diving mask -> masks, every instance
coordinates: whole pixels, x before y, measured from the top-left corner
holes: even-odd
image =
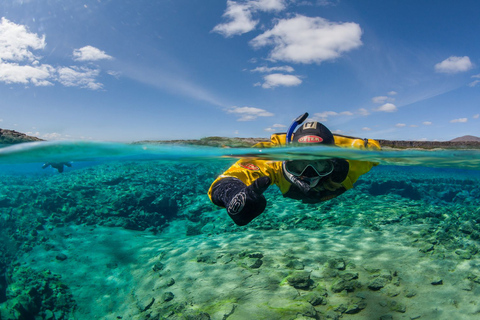
[[[304,160],[295,160],[291,161],[285,161],[285,168],[287,172],[297,177],[303,177],[310,178],[323,177],[328,175],[333,172],[334,168],[332,161],[328,160],[318,160],[314,161]]]

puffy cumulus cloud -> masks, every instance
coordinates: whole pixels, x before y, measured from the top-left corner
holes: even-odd
[[[227,0],[227,8],[222,16],[227,20],[227,22],[216,25],[212,31],[219,33],[226,37],[247,33],[255,29],[259,21],[253,18],[253,14],[258,11],[281,11],[286,7],[285,0],[253,0],[240,2]]]
[[[294,75],[289,75],[277,73],[273,73],[275,74],[271,74],[264,76],[264,82],[261,87],[268,89],[273,88],[280,86],[286,86],[288,87],[293,86],[297,86],[301,84],[302,80],[298,77]]]
[[[435,65],[435,69],[437,72],[444,73],[455,73],[464,72],[469,70],[474,67],[468,56],[461,57],[453,56],[452,56]]]
[[[407,124],[402,123],[398,123],[394,126],[400,128],[407,126],[405,125]]]
[[[254,38],[250,43],[253,47],[258,48],[268,46],[274,46],[269,55],[271,59],[296,63],[319,63],[337,58],[343,53],[356,48],[362,45],[361,38],[362,32],[359,25],[355,23],[335,23],[319,17],[308,17],[301,15],[296,15],[295,17],[287,19],[279,19],[273,28]]]
[[[391,103],[387,103],[375,109],[375,111],[384,112],[393,112],[397,111],[397,107],[393,104]]]
[[[84,67],[77,67],[62,67],[57,70],[58,74],[58,81],[64,85],[69,87],[73,86],[77,86],[94,90],[100,89],[104,86],[100,83],[96,82],[96,78],[99,74],[100,71],[97,69],[92,69]]]
[[[25,60],[32,61],[39,59],[30,51],[44,49],[45,45],[45,34],[41,37],[34,33],[29,32],[25,26],[16,24],[3,17],[0,21],[0,61],[21,61]]]
[[[277,67],[258,67],[254,69],[250,70],[253,72],[267,73],[274,72],[288,72],[290,73],[294,71],[294,68],[290,66],[281,66]]]
[[[28,84],[30,83],[36,86],[46,86],[53,85],[53,83],[49,81],[55,73],[55,68],[49,65],[20,65],[17,63],[0,63],[0,81],[8,84],[15,83]]]
[[[270,128],[265,128],[264,131],[268,132],[272,132],[277,131],[273,128],[269,127]]]
[[[286,126],[287,125],[279,124],[275,124],[271,127],[276,128],[285,128]]]
[[[99,49],[92,46],[86,46],[79,49],[75,49],[73,52],[73,59],[77,61],[95,61],[105,59],[113,59],[113,57],[107,54],[103,51]]]
[[[34,54],[33,50],[42,50],[46,47],[45,35],[41,36],[31,32],[24,26],[16,24],[3,17],[0,21],[0,81],[7,84],[16,83],[27,85],[32,84],[36,86],[47,86],[54,85],[53,81],[57,81],[66,86],[76,86],[96,90],[102,88],[102,84],[95,80],[99,76],[100,70],[76,66],[68,67],[54,67],[48,64],[44,64],[40,63],[41,57]],[[74,56],[77,61],[89,61],[103,59],[109,59],[113,58],[100,50],[91,46],[87,46],[74,51]]]
[[[469,120],[466,118],[457,118],[459,119],[454,119],[449,122],[451,123],[465,123]]]
[[[254,120],[259,117],[269,117],[275,115],[263,109],[251,107],[233,107],[227,110],[228,113],[232,113],[241,117],[236,121],[250,121]]]
[[[421,123],[424,125],[432,125],[432,122],[428,121],[425,121]]]

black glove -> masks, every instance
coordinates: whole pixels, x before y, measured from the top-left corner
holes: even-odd
[[[242,226],[246,225],[265,210],[266,204],[266,200],[263,194],[267,189],[272,181],[267,175],[254,181],[250,186],[246,186],[242,181],[236,178],[225,178],[217,182],[212,189],[212,199],[213,203],[226,208],[229,215],[237,225]]]

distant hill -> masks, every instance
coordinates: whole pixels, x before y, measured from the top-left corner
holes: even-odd
[[[480,137],[473,136],[469,135],[465,135],[465,136],[460,137],[450,140],[452,142],[458,142],[469,141],[473,141],[480,142]]]
[[[27,135],[13,130],[1,129],[0,127],[0,144],[9,144],[7,145],[26,142],[39,141],[43,141],[43,140],[36,137],[30,136]]]

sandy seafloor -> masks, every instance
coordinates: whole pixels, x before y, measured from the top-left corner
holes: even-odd
[[[224,162],[217,164],[171,164],[148,162],[109,163],[86,167],[75,166],[62,174],[53,171],[32,176],[15,173],[1,175],[0,220],[2,262],[6,271],[6,300],[0,303],[0,319],[255,319],[480,319],[480,313],[480,198],[479,172],[473,171],[379,166],[361,178],[354,189],[322,205],[310,205],[283,198],[273,185],[266,193],[268,204],[266,212],[247,227],[237,227],[229,219],[225,211],[209,203],[206,192],[214,177],[229,165]]]
[[[60,275],[71,289],[77,303],[75,319],[143,319],[168,316],[179,304],[185,307],[179,314],[197,316],[203,311],[209,314],[211,319],[316,319],[317,311],[335,317],[333,312],[342,305],[349,307],[362,302],[366,303],[365,309],[355,314],[343,314],[345,319],[380,319],[389,315],[394,319],[477,319],[480,315],[480,288],[464,277],[469,272],[478,272],[480,259],[460,260],[452,254],[442,258],[422,254],[407,234],[418,230],[417,226],[405,227],[390,226],[380,231],[369,231],[362,228],[333,227],[317,231],[300,230],[241,232],[226,235],[185,237],[180,223],[164,234],[156,236],[147,233],[114,228],[78,226],[54,230],[50,242],[58,250],[48,251],[39,246],[20,260],[39,270],[46,268]],[[342,274],[358,274],[358,281],[364,285],[351,292],[332,292],[332,286]],[[292,261],[300,264],[296,267],[309,274],[312,284],[307,288],[297,289],[284,280],[288,275],[295,272]],[[239,255],[246,251],[262,256],[262,266],[250,269]],[[304,297],[311,292],[324,294],[324,288],[328,294],[326,305],[312,306]],[[376,292],[365,286],[377,277],[387,277],[386,286]],[[345,271],[327,267],[329,258],[346,261]],[[55,257],[60,252],[66,254],[69,258],[59,262]],[[163,301],[166,292],[171,292],[175,297],[169,302]],[[153,270],[159,262],[164,266],[162,270]],[[335,277],[328,273],[335,269],[340,274]],[[430,284],[440,279],[444,282],[440,285]],[[174,278],[174,284],[167,283]]]

